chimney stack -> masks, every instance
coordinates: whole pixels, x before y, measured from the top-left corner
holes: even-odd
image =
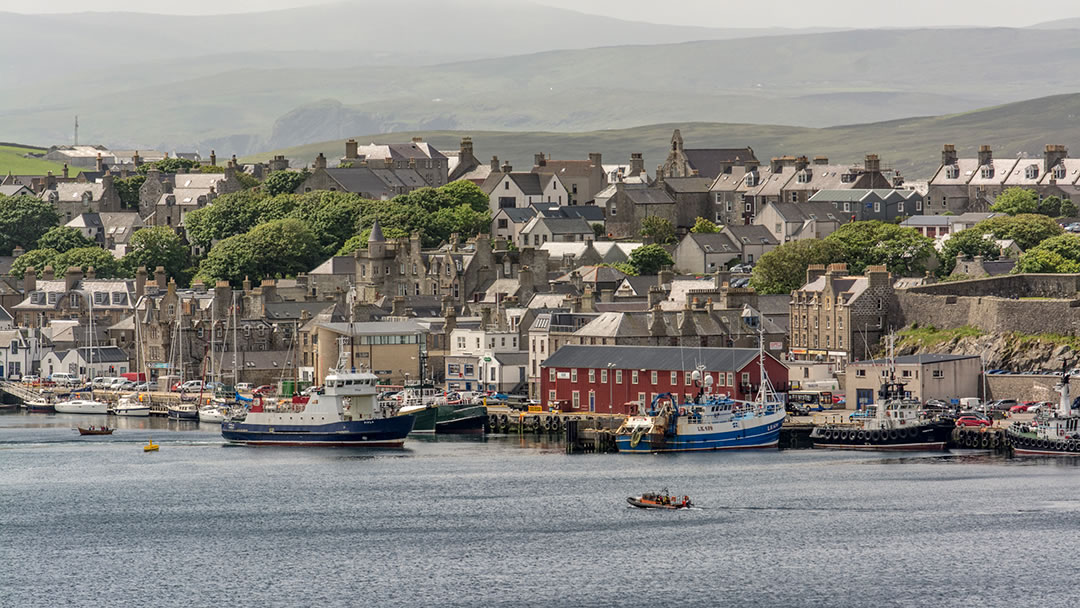
[[[490,165],[490,169],[493,174],[499,172],[500,168],[499,160],[497,156],[493,156]]]
[[[350,139],[346,141],[345,148],[345,158],[348,160],[356,159],[358,156],[358,142],[354,139],[350,138]]]
[[[87,269],[85,278],[88,280],[92,280],[96,279],[96,270],[94,266],[89,266]]]
[[[473,145],[471,137],[462,137],[459,149],[459,160],[473,157]]]
[[[1044,172],[1048,172],[1062,160],[1068,157],[1067,147],[1063,145],[1052,145],[1048,144],[1045,148],[1044,157]]]
[[[63,169],[62,172],[63,178],[68,179],[69,177],[69,168],[68,163],[65,162],[63,165]]]
[[[502,172],[505,173],[511,173],[513,168],[511,164],[507,161],[502,166]]]
[[[942,165],[948,166],[957,164],[958,157],[953,144],[944,144],[942,152]]]
[[[24,295],[27,296],[36,290],[36,269],[32,266],[28,266],[25,270],[23,280]]]
[[[317,156],[315,160],[314,165],[315,169],[326,169],[326,159],[323,153],[320,152]]]
[[[154,271],[155,283],[160,290],[164,290],[166,287],[166,275],[165,270],[163,266],[157,266]]]
[[[214,149],[212,149],[210,155],[210,165],[216,167],[216,153]]]
[[[588,156],[591,164],[596,167],[602,167],[602,153],[589,153]]]
[[[65,291],[70,291],[76,288],[84,276],[80,267],[72,266],[67,269],[65,276]]]
[[[544,153],[535,153],[534,156],[534,165],[538,167],[542,167],[546,166],[546,158]]]
[[[866,154],[864,161],[864,168],[866,172],[880,172],[880,160],[878,154]]]
[[[978,166],[990,165],[992,162],[992,151],[990,145],[981,145],[978,151]]]
[[[145,266],[139,266],[136,272],[136,284],[135,293],[137,297],[145,294],[145,290],[147,279],[147,270]]]
[[[43,271],[42,276],[42,280],[50,281],[55,280],[54,273],[54,269],[52,265],[46,265]]]
[[[104,165],[102,156],[100,152],[97,154],[95,166],[96,166],[96,171],[100,173],[104,171]]]
[[[645,172],[644,167],[643,155],[639,152],[631,153],[630,168],[630,176],[636,176]]]

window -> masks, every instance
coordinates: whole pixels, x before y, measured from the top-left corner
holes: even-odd
[[[915,205],[915,210],[917,211],[921,211],[922,209],[922,201],[920,200],[916,200]]]
[[[578,380],[578,372],[577,368],[573,368],[572,370],[571,368],[571,382],[575,382],[575,384]]]
[[[1065,179],[1066,175],[1066,170],[1064,166],[1059,165],[1054,168],[1053,175],[1054,179]]]
[[[601,383],[607,383],[608,381],[608,370],[606,369],[602,369],[600,375],[600,379]]]
[[[729,200],[726,204],[726,210],[729,214],[733,211],[733,203]]]
[[[618,384],[622,384],[623,380],[623,374],[622,370],[615,370],[615,383]]]
[[[671,371],[670,374],[670,382],[673,386],[678,384],[677,374],[678,375],[676,371]]]
[[[937,369],[932,371],[932,377],[935,379],[940,379],[944,378],[944,374],[943,370]]]
[[[637,401],[642,404],[646,404],[647,406],[646,398],[646,394],[643,392],[639,392],[638,395],[638,399]]]
[[[747,372],[743,372],[741,375],[741,383],[744,385],[749,385],[750,383],[750,374]]]
[[[981,170],[981,178],[986,179],[992,178],[994,174],[994,170],[992,166],[983,166]]]
[[[880,213],[881,209],[881,203],[879,202],[875,202],[874,205],[874,209],[875,213]]]
[[[684,372],[684,385],[687,386],[691,386],[692,382],[692,374],[688,372]]]
[[[509,190],[510,186],[509,181],[504,181],[504,190]]]
[[[593,369],[589,369],[588,372],[588,379],[589,383],[595,383],[595,370]]]
[[[865,377],[866,373],[865,369],[859,369],[857,370],[856,371],[856,376],[859,377]]]
[[[548,396],[549,402],[555,402],[556,400],[556,391],[554,390],[549,390]]]
[[[911,370],[903,370],[902,373],[902,377],[907,378],[911,377]]]
[[[904,211],[904,203],[902,202],[898,202],[897,207],[897,212],[899,213],[903,213]]]
[[[639,380],[638,370],[633,370],[631,374],[631,383],[633,384],[637,384]]]
[[[549,381],[554,382],[556,381],[556,375],[557,373],[555,368],[549,368]]]
[[[459,375],[461,372],[461,368],[460,364],[454,363],[447,363],[447,375]]]
[[[658,372],[656,371],[652,371],[651,374],[651,384],[655,386],[658,382]]]
[[[580,405],[580,395],[579,391],[572,391],[572,405],[573,409],[579,409]]]
[[[505,219],[499,219],[498,222],[498,228],[501,229],[506,229],[508,226],[508,221]]]
[[[1039,173],[1037,165],[1029,165],[1025,170],[1025,179],[1036,179]]]
[[[959,174],[959,169],[957,165],[951,165],[946,168],[946,178],[950,179],[954,179],[958,178]]]

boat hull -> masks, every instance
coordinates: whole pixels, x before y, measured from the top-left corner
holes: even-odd
[[[107,414],[107,404],[100,402],[83,401],[85,402],[59,402],[54,405],[56,413],[83,414]]]
[[[441,434],[482,434],[487,420],[487,407],[482,405],[474,406],[459,406],[447,405],[438,407],[438,417],[435,424],[435,432]]]
[[[1007,433],[1014,454],[1021,456],[1060,456],[1075,457],[1080,456],[1080,441],[1074,440],[1066,440],[1054,441],[1017,433]]]
[[[198,410],[179,410],[170,408],[168,411],[168,418],[174,420],[184,420],[197,421],[199,418]]]
[[[427,407],[427,408],[410,411],[407,413],[415,416],[415,422],[411,434],[434,434],[436,431],[436,424],[438,416],[438,407]]]
[[[354,421],[342,421],[319,425],[251,424],[245,422],[227,421],[222,424],[222,437],[229,442],[250,445],[349,447],[401,447],[413,426],[416,416],[406,415],[388,418]]]
[[[659,434],[646,434],[641,436],[635,445],[633,432],[617,435],[616,442],[619,452],[632,453],[682,452],[697,451],[711,451],[745,449],[763,449],[774,448],[778,446],[782,417],[773,416],[756,424],[749,424],[731,430],[711,432],[706,431],[670,436]]]
[[[953,426],[946,424],[925,424],[913,427],[886,431],[869,431],[861,429],[842,427],[824,426],[813,429],[810,436],[814,448],[825,449],[874,451],[944,451]]]
[[[25,406],[28,412],[37,413],[55,413],[55,408],[54,404],[50,403],[39,404],[31,403],[27,403]]]
[[[116,416],[139,417],[146,417],[150,415],[150,406],[138,406],[140,407],[124,408],[116,408],[113,412]]]

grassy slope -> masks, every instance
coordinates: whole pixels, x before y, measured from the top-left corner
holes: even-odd
[[[23,158],[29,152],[40,153],[45,151],[41,149],[20,146],[0,145],[0,176],[5,176],[9,173],[25,175],[43,175],[50,170],[57,176],[62,176],[63,164],[54,162],[31,158]],[[80,170],[75,168],[71,168],[69,175],[73,176],[78,174]]]
[[[780,154],[827,155],[833,163],[860,162],[866,153],[878,153],[886,164],[901,170],[909,179],[926,179],[939,164],[942,143],[954,143],[962,155],[974,156],[979,144],[991,144],[997,157],[1013,157],[1021,153],[1039,155],[1044,144],[1080,142],[1080,124],[1072,118],[1080,115],[1080,94],[1047,97],[947,116],[913,118],[895,121],[819,129],[780,126],[707,123],[658,124],[634,128],[576,133],[465,131],[403,132],[375,135],[356,135],[358,141],[404,141],[420,135],[440,149],[455,150],[462,135],[472,135],[476,155],[484,161],[494,154],[525,170],[532,166],[533,153],[544,151],[557,158],[585,158],[589,152],[602,152],[606,163],[627,163],[631,152],[643,151],[650,172],[664,159],[672,130],[680,127],[688,148],[751,145],[761,161]],[[344,152],[344,139],[294,147],[251,156],[246,160],[264,160],[281,153],[300,164],[309,164],[320,151],[333,160]]]

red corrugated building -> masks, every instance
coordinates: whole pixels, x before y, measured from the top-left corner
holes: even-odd
[[[713,394],[725,394],[739,400],[752,400],[760,386],[758,349],[631,346],[598,346],[568,345],[561,348],[541,365],[541,397],[545,404],[558,403],[562,411],[592,411],[600,413],[630,413],[636,410],[638,402],[650,403],[655,396],[667,392],[690,398],[698,392],[691,375],[702,364],[704,374],[713,376]],[[785,390],[788,382],[788,369],[781,361],[766,352],[765,357],[766,373],[776,390]]]

